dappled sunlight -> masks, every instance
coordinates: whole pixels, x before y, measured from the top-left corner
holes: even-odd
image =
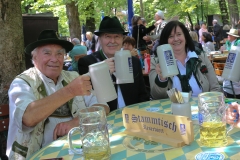
[[[50,146],[51,147],[57,147],[62,146],[66,143],[68,142],[65,140],[56,140],[58,141],[54,141]]]

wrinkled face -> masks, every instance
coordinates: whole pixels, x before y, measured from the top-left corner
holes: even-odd
[[[102,49],[104,53],[105,53],[108,58],[114,57],[116,51],[119,51],[121,49],[123,40],[123,35],[121,34],[116,34],[104,33],[102,34],[101,34],[99,38]]]
[[[54,81],[56,83],[59,76],[62,70],[63,66],[65,50],[62,46],[55,44],[49,44],[51,45],[47,45],[41,46],[37,48],[35,53],[33,53],[33,59],[35,67],[40,70],[42,74],[43,74]]]
[[[186,39],[185,38],[184,34],[182,30],[178,25],[176,28],[176,32],[174,27],[169,37],[168,38],[168,44],[170,44],[172,48],[174,53],[185,52]]]
[[[236,38],[237,40],[237,38],[231,35],[228,35],[228,40],[231,42],[235,40]]]
[[[132,51],[134,48],[130,43],[124,43],[123,46],[123,50],[128,50]]]

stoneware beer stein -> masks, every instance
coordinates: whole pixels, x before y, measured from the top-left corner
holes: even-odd
[[[96,96],[99,103],[102,103],[111,101],[117,98],[117,96],[116,91],[111,78],[109,71],[109,67],[105,61],[103,61],[90,65],[89,68],[89,73],[87,73],[91,78],[92,85],[94,90],[93,93]]]
[[[165,78],[173,76],[180,74],[179,73],[176,63],[176,62],[172,48],[170,45],[171,44],[165,44],[157,47],[157,53],[159,61],[159,64],[162,72],[162,76]]]
[[[230,80],[234,82],[236,82],[240,81],[240,74],[239,70],[240,66],[240,47],[234,46],[232,46],[227,58],[222,75],[225,79]]]
[[[114,73],[116,77],[116,82],[117,84],[132,83],[134,82],[133,75],[132,57],[130,51],[128,50],[119,50],[121,51],[116,51],[114,58],[115,66],[115,70],[116,72]]]
[[[191,110],[191,105],[188,101],[187,103],[172,103],[171,106],[171,110],[173,115],[185,116],[189,118],[191,121],[192,117]]]
[[[221,147],[226,146],[228,142],[227,139],[227,134],[233,127],[231,126],[227,127],[225,116],[225,113],[228,106],[229,105],[225,104],[224,96],[222,92],[205,92],[198,95],[198,105],[199,113],[198,118],[199,116],[200,134],[200,142],[202,146],[213,147]]]
[[[69,146],[72,151],[77,154],[82,154],[84,158],[84,160],[109,160],[111,155],[110,145],[109,140],[109,136],[106,117],[105,110],[103,107],[99,106],[93,106],[80,110],[79,113],[79,127],[72,128],[69,132],[68,135]],[[74,132],[78,130],[79,132],[80,130],[80,138],[77,139],[80,140],[82,148],[82,152],[77,150],[73,147]]]

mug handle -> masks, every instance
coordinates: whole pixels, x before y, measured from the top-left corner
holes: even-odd
[[[72,140],[72,136],[75,131],[78,130],[81,132],[81,129],[79,127],[75,127],[73,128],[69,131],[68,135],[69,149],[76,154],[82,154],[82,149],[80,150],[76,150],[74,147],[73,149]],[[81,136],[80,134],[80,138],[81,140]],[[83,145],[81,144],[80,144],[81,146]]]

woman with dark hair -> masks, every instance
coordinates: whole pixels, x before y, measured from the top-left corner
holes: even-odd
[[[203,46],[206,50],[215,51],[215,49],[212,38],[211,34],[207,32],[203,32],[202,35]]]
[[[147,44],[145,40],[143,40],[144,35],[145,36],[152,31],[155,27],[154,25],[151,26],[147,28],[143,25],[142,18],[139,16],[133,16],[132,21],[132,25],[133,27],[132,32],[132,36],[135,40],[136,41],[136,45],[134,46],[136,46],[138,50],[143,51],[147,49]]]
[[[199,93],[211,91],[220,91],[220,86],[217,79],[212,65],[207,56],[200,50],[196,49],[187,29],[184,24],[178,21],[170,21],[164,28],[161,34],[159,41],[159,45],[170,44],[173,50],[179,72],[179,74],[175,76],[171,77],[163,77],[162,74],[158,59],[159,58],[155,57],[151,59],[151,68],[149,76],[150,85],[151,89],[151,96],[155,99],[160,99],[168,97],[166,91],[172,88],[176,88],[182,92],[188,92],[192,91],[192,96],[196,97]]]

